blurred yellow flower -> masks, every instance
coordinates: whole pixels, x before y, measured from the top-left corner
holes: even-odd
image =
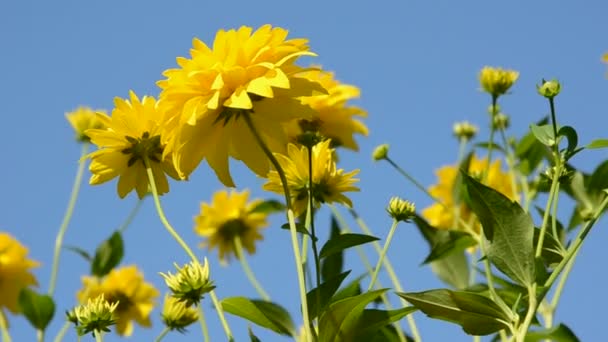
[[[172,330],[176,330],[179,332],[185,332],[185,328],[198,320],[198,312],[195,308],[186,306],[186,303],[175,298],[168,294],[165,294],[164,303],[161,315],[161,319],[168,328]]]
[[[150,314],[155,305],[155,299],[159,296],[159,292],[150,284],[145,282],[143,275],[135,265],[118,268],[113,270],[107,275],[101,279],[94,276],[86,276],[82,277],[83,287],[77,294],[79,302],[84,304],[90,299],[94,299],[103,294],[108,303],[120,302],[114,312],[116,319],[116,329],[119,334],[125,336],[131,336],[133,329],[133,320],[143,327],[151,327]]]
[[[466,231],[466,227],[460,222],[455,222],[457,212],[459,218],[468,223],[475,233],[479,233],[480,225],[476,218],[472,218],[472,214],[471,209],[459,200],[455,200],[454,195],[454,185],[459,171],[457,165],[443,166],[436,173],[439,182],[429,188],[430,194],[444,204],[436,203],[426,208],[422,212],[422,216],[433,226],[440,229],[444,229]],[[513,200],[518,200],[518,194],[513,191],[511,179],[508,173],[501,171],[501,160],[494,160],[490,165],[484,184],[493,188]],[[480,178],[483,174],[488,164],[487,159],[480,159],[473,155],[470,160],[468,171],[470,175]]]
[[[342,193],[350,191],[360,191],[354,184],[359,180],[353,177],[360,171],[358,170],[345,173],[343,169],[337,169],[334,157],[334,152],[330,147],[330,140],[326,140],[314,146],[312,150],[313,198],[315,207],[319,207],[320,203],[329,202],[327,203],[338,202],[352,208],[352,201]],[[299,215],[305,212],[308,206],[309,166],[308,151],[307,147],[289,144],[287,155],[274,154],[286,176],[294,213]],[[262,187],[266,190],[281,194],[285,193],[278,172],[273,170],[268,173],[268,182]]]
[[[485,66],[479,73],[479,79],[482,89],[483,90],[495,97],[505,94],[513,84],[519,78],[519,72],[512,70],[508,70],[504,69]]]
[[[187,177],[205,157],[223,184],[234,187],[228,164],[229,156],[242,161],[258,175],[265,176],[269,169],[269,161],[250,131],[244,117],[249,117],[271,151],[284,151],[288,140],[281,124],[297,118],[311,118],[315,112],[300,101],[300,97],[327,92],[319,84],[298,76],[304,69],[294,64],[300,56],[316,56],[310,50],[305,39],[286,40],[288,30],[264,25],[254,32],[251,27],[244,26],[236,30],[219,30],[211,48],[198,39],[194,39],[190,59],[181,57],[176,60],[180,68],[167,70],[162,74],[167,78],[156,83],[162,90],[160,97],[167,111],[166,123],[167,135],[162,139],[168,142],[168,151],[172,153],[176,168],[182,178]]]
[[[106,113],[103,111],[95,111],[88,107],[80,107],[75,110],[71,112],[65,114],[66,118],[76,133],[76,140],[80,142],[89,142],[90,138],[85,132],[86,130],[91,129],[105,129],[104,125],[97,115],[96,112],[104,114]]]
[[[14,313],[19,313],[18,298],[21,289],[32,285],[37,286],[37,281],[35,277],[31,272],[31,269],[39,266],[39,263],[27,258],[28,249],[9,234],[5,232],[0,232],[0,311],[4,307]]]
[[[200,214],[194,218],[195,224],[194,231],[208,240],[202,244],[211,250],[217,246],[219,254],[220,261],[225,261],[229,260],[231,254],[235,254],[234,240],[237,235],[240,239],[243,246],[250,255],[256,252],[255,241],[264,239],[259,230],[268,226],[267,217],[266,213],[252,211],[252,210],[263,201],[259,200],[248,201],[249,195],[249,191],[246,190],[240,193],[232,190],[229,194],[226,190],[220,190],[215,193],[210,204],[203,202],[200,206]]]
[[[360,90],[354,86],[341,83],[334,79],[333,73],[316,70],[310,70],[299,75],[320,84],[327,89],[328,94],[321,94],[301,98],[302,103],[307,104],[316,111],[311,119],[295,119],[285,125],[289,139],[293,144],[298,142],[298,136],[307,131],[319,132],[324,137],[331,138],[333,147],[342,146],[357,151],[358,146],[353,136],[355,134],[368,135],[368,128],[354,117],[366,117],[367,113],[359,107],[347,106],[347,101],[360,97]]]
[[[163,194],[169,192],[169,186],[166,175],[177,178],[175,171],[170,161],[162,160],[164,146],[161,141],[162,118],[163,114],[154,98],[145,96],[140,100],[135,93],[130,91],[130,100],[115,98],[115,106],[111,117],[100,113],[98,117],[107,129],[91,129],[86,131],[93,144],[97,145],[100,149],[88,155],[92,161],[89,168],[92,174],[90,184],[95,185],[107,182],[115,177],[119,177],[117,187],[119,196],[123,198],[135,188],[140,199],[144,197],[148,191],[149,184],[144,159],[148,159],[154,176],[154,180],[159,194]]]

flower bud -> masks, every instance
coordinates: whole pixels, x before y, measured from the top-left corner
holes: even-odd
[[[553,98],[559,94],[561,89],[561,84],[556,80],[546,81],[543,79],[540,85],[537,85],[537,90],[540,95],[545,97],[549,99]]]
[[[102,129],[106,127],[94,111],[90,108],[86,107],[78,107],[75,111],[71,112],[65,114],[66,118],[76,133],[76,140],[79,142],[89,142],[90,138],[85,134],[86,130],[91,129]]]
[[[479,72],[479,79],[482,90],[483,90],[495,97],[505,94],[518,78],[519,72],[512,70],[508,70],[500,68],[495,68],[486,66]]]
[[[171,291],[174,297],[180,301],[185,302],[186,307],[199,303],[205,293],[212,291],[215,287],[209,277],[209,269],[207,259],[205,259],[203,266],[198,262],[192,262],[180,268],[177,264],[173,264],[177,270],[177,274],[173,275],[169,272],[167,274],[159,273],[165,280],[165,282]]]
[[[471,140],[476,134],[478,132],[478,128],[474,125],[466,121],[462,121],[464,122],[458,122],[453,125],[453,132],[454,136],[458,138],[460,140]]]
[[[379,161],[387,158],[388,154],[389,146],[389,144],[381,144],[375,148],[372,154],[373,160],[375,161]]]
[[[398,197],[391,198],[388,206],[386,210],[392,218],[398,221],[408,222],[415,214],[415,204],[409,201],[402,199]]]
[[[198,320],[198,313],[196,309],[187,307],[185,303],[167,294],[165,297],[161,318],[163,322],[169,329],[178,331],[184,333],[185,328]]]
[[[506,114],[502,113],[497,113],[493,118],[493,128],[495,129],[504,130],[508,128],[510,124],[510,120],[508,116]]]
[[[105,299],[103,294],[93,299],[95,300],[88,299],[87,304],[78,306],[68,313],[68,319],[73,322],[77,322],[76,326],[79,337],[91,332],[108,332],[110,331],[109,327],[116,324],[114,312],[120,303],[117,301],[111,304]]]

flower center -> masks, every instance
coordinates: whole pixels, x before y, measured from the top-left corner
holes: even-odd
[[[231,219],[222,224],[219,230],[221,236],[224,241],[233,241],[235,236],[241,236],[250,228],[246,224],[242,219],[237,218],[235,219]]]
[[[163,150],[160,140],[160,135],[156,135],[150,138],[150,132],[144,132],[140,138],[136,138],[129,136],[125,136],[126,140],[132,145],[124,149],[120,152],[131,156],[127,163],[130,168],[133,165],[140,159],[145,166],[145,159],[147,159],[159,163]]]

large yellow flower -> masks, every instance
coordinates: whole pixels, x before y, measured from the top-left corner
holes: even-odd
[[[121,335],[126,336],[131,336],[133,329],[133,320],[143,327],[151,327],[150,314],[155,305],[155,300],[159,295],[159,291],[154,288],[154,286],[144,281],[143,273],[139,272],[136,266],[132,265],[112,270],[109,274],[101,279],[94,276],[86,276],[82,277],[83,287],[77,294],[77,297],[81,304],[87,303],[87,300],[94,299],[103,294],[108,303],[114,304],[118,300],[118,306],[114,312],[117,320],[116,325],[117,332]]]
[[[479,233],[480,225],[476,218],[471,216],[473,215],[470,208],[460,201],[454,199],[454,185],[459,171],[457,165],[443,166],[436,173],[439,182],[429,188],[429,193],[443,204],[436,203],[426,208],[422,211],[422,216],[433,226],[440,229],[459,230],[463,231],[468,230],[462,224],[462,222],[471,223],[469,225],[475,233]],[[513,189],[510,175],[501,169],[501,160],[496,160],[490,164],[485,180],[482,182],[513,200],[518,200],[518,194]],[[481,177],[487,168],[488,163],[487,159],[480,159],[473,155],[470,160],[468,172],[471,176]],[[456,213],[458,213],[461,222],[456,222]]]
[[[342,193],[359,190],[354,184],[359,180],[353,177],[360,171],[358,170],[345,173],[343,169],[337,169],[334,157],[334,152],[330,147],[330,140],[326,140],[314,146],[312,150],[313,198],[315,207],[319,207],[322,202],[337,202],[352,207],[352,201]],[[295,214],[299,215],[305,212],[308,206],[309,168],[308,148],[304,146],[300,147],[289,143],[287,155],[274,154],[285,173]],[[277,171],[273,170],[268,173],[268,182],[262,187],[266,190],[282,194],[284,190]]]
[[[300,75],[312,81],[319,82],[323,87],[327,89],[328,93],[305,97],[301,99],[302,103],[307,104],[315,110],[314,116],[310,119],[301,119],[293,120],[286,124],[286,129],[291,142],[297,142],[297,137],[301,134],[307,131],[319,132],[321,135],[332,139],[332,145],[337,146],[342,146],[354,150],[358,150],[358,146],[353,136],[355,134],[368,135],[368,129],[363,123],[354,117],[366,117],[367,113],[359,107],[347,105],[348,100],[360,97],[360,91],[357,87],[350,85],[341,83],[334,79],[333,73],[316,70],[312,70],[303,73]]]
[[[195,224],[194,230],[198,234],[208,239],[203,245],[208,247],[210,250],[217,246],[219,255],[220,261],[225,261],[229,260],[231,254],[235,254],[234,240],[237,235],[240,239],[243,246],[251,255],[256,252],[255,241],[264,239],[259,230],[268,226],[267,217],[267,213],[255,212],[253,209],[263,201],[255,200],[248,202],[249,192],[246,190],[240,193],[233,191],[229,193],[225,190],[220,190],[215,193],[210,204],[202,202],[200,206],[200,214],[194,218]]]
[[[144,197],[148,191],[149,184],[144,159],[148,159],[154,176],[154,180],[159,194],[163,194],[169,191],[169,185],[165,174],[178,178],[170,160],[162,160],[164,146],[161,140],[161,134],[163,114],[154,98],[145,96],[140,100],[132,90],[130,96],[130,101],[119,98],[115,98],[115,106],[111,117],[100,113],[98,117],[107,128],[103,129],[92,129],[85,131],[93,144],[97,145],[100,149],[88,155],[92,160],[90,167],[91,174],[90,184],[95,185],[106,182],[119,176],[117,187],[119,196],[123,198],[135,188],[140,199]]]
[[[37,281],[35,277],[31,272],[32,268],[39,266],[39,263],[27,258],[28,250],[9,234],[5,232],[0,232],[0,310],[5,307],[13,313],[18,313],[19,311],[17,299],[20,292],[23,288],[33,285],[37,285]]]
[[[281,125],[293,119],[313,117],[314,111],[300,101],[299,97],[326,92],[319,84],[298,76],[304,69],[294,64],[299,57],[316,55],[310,51],[305,39],[286,40],[288,32],[281,28],[266,25],[253,32],[252,28],[244,26],[237,30],[219,31],[211,48],[198,39],[194,39],[190,59],[181,57],[176,60],[180,68],[166,70],[163,74],[167,78],[157,82],[162,91],[160,96],[167,110],[166,125],[168,133],[166,139],[180,177],[186,178],[205,157],[224,185],[235,186],[229,171],[228,156],[242,161],[258,175],[265,176],[269,169],[268,159],[247,126],[244,116],[248,116],[272,151],[284,151],[287,139]]]

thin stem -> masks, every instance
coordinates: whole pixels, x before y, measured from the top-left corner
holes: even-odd
[[[63,339],[68,330],[72,324],[71,322],[67,321],[66,321],[54,339],[54,342],[61,342]]]
[[[560,184],[561,183],[557,182],[556,191],[555,189],[555,194],[552,205],[553,205],[551,218],[552,220],[551,224],[552,228],[552,232],[553,236],[557,242],[561,245],[561,240],[558,234],[557,229],[557,211],[559,198],[558,193],[559,195]]]
[[[394,219],[390,229],[383,248],[381,252],[369,285],[367,290],[368,292],[372,290],[375,282],[376,282],[380,268],[382,267],[383,263],[385,257],[393,237],[395,231],[399,221]]]
[[[527,313],[523,322],[519,327],[517,335],[515,337],[516,342],[524,342],[527,332],[532,321],[535,315],[537,307],[537,303],[536,292],[537,284],[533,283],[528,289],[529,304]]]
[[[157,342],[161,342],[162,340],[171,330],[169,327],[165,327],[161,332],[155,339],[154,341]]]
[[[215,307],[217,311],[224,331],[229,341],[233,341],[234,339],[230,328],[225,318],[224,312],[222,307],[216,295],[214,290],[213,290],[211,291],[210,292],[210,296]]]
[[[313,177],[313,159],[312,147],[307,147],[308,155],[308,169],[309,173],[308,186],[308,199],[307,218],[310,214],[310,226],[311,238],[310,236],[315,268],[316,278],[316,288],[319,289],[321,284],[320,261],[319,254],[317,246],[317,239],[315,230],[314,217],[314,212]],[[316,290],[316,300],[317,308],[321,308],[321,292]],[[307,239],[307,237],[303,235],[303,239]]]
[[[95,330],[94,333],[95,338],[96,342],[103,342],[103,332],[98,330]]]
[[[309,317],[306,293],[306,287],[299,246],[295,221],[294,213],[292,209],[291,197],[285,173],[281,166],[259,134],[252,121],[248,112],[243,112],[242,118],[243,118],[254,138],[262,149],[279,175],[284,191],[287,209],[287,216],[290,229],[290,233],[296,268],[299,286],[299,292],[303,316],[305,333],[307,337],[308,342],[312,342],[313,335],[314,331],[311,327],[311,322]]]
[[[491,160],[493,150],[494,140],[495,131],[496,131],[494,123],[494,119],[497,114],[497,98],[499,98],[495,95],[492,95],[492,110],[490,124],[490,133],[488,151],[488,169],[490,163],[492,159]]]
[[[8,330],[7,322],[5,313],[1,308],[0,310],[0,328],[2,336],[2,341],[5,342],[11,342],[12,340],[10,334]]]
[[[446,205],[437,198],[430,193],[425,187],[414,178],[391,159],[388,156],[384,159],[390,164],[402,175],[414,185],[414,186],[425,194],[434,201],[438,203],[447,209],[447,205]]]
[[[202,333],[203,334],[204,342],[210,342],[208,328],[206,323],[204,311],[201,305],[198,305],[198,312],[199,316],[198,320],[200,324]]]
[[[43,330],[38,329],[36,330],[37,336],[37,341],[39,342],[43,342],[45,337],[45,331]]]
[[[130,225],[136,216],[143,203],[144,199],[138,199],[138,200],[133,208],[125,220],[118,229],[119,233],[124,233],[126,230]]]
[[[558,155],[559,153],[559,147],[557,143],[558,132],[557,127],[556,114],[554,102],[554,98],[551,97],[547,100],[549,100],[551,116],[552,120],[552,124],[554,136],[555,145],[555,151]]]
[[[576,258],[580,249],[573,254],[573,255],[570,261],[567,263],[561,276],[548,309],[550,315],[548,315],[551,319],[546,322],[546,327],[551,329],[552,325],[552,319],[553,315],[556,310],[564,288],[566,281],[568,278],[569,274],[573,267]]]
[[[556,167],[556,173],[554,173],[552,181],[550,190],[544,212],[543,219],[540,230],[539,238],[537,243],[535,257],[540,257],[544,243],[544,239],[546,232],[551,211],[551,204],[557,195],[556,191],[558,187],[558,173],[560,171],[559,163]]]
[[[486,256],[486,258],[484,258],[484,268],[486,279],[490,293],[492,299],[496,301],[498,296],[497,296],[493,282],[493,276],[491,270],[491,265],[489,260]],[[483,237],[479,240],[480,246],[480,251],[483,251],[484,247],[483,248],[484,243],[484,239]],[[482,229],[482,233],[483,235],[483,231]],[[479,252],[482,253],[484,252]]]
[[[60,255],[63,243],[63,239],[72,216],[79,192],[86,162],[83,157],[88,153],[89,143],[83,142],[81,150],[81,156],[78,163],[77,173],[73,184],[71,193],[67,208],[60,226],[59,231],[56,237],[54,251],[53,261],[51,275],[49,283],[48,295],[52,297],[54,293],[57,279]]]
[[[252,285],[256,290],[261,297],[266,301],[270,301],[270,297],[260,284],[256,278],[254,274],[250,268],[245,256],[240,236],[235,235],[234,239],[234,243],[236,251],[237,258],[238,258],[245,273],[248,279]]]

